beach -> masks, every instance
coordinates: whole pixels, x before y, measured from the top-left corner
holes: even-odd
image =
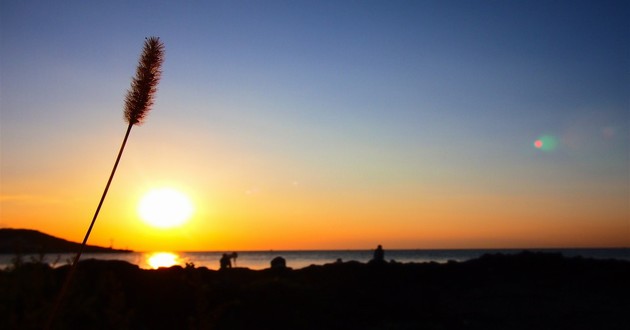
[[[284,268],[257,270],[242,268],[215,270],[191,265],[149,270],[123,261],[87,260],[82,261],[53,324],[52,329],[386,329],[622,329],[630,322],[627,312],[630,308],[630,262],[618,260],[601,260],[527,251],[516,254],[488,254],[464,262],[428,263],[410,263],[386,262],[375,264],[352,261],[309,266],[301,269]],[[53,268],[43,263],[27,263],[0,272],[0,329],[39,329],[48,319],[51,307],[70,267],[64,266]]]

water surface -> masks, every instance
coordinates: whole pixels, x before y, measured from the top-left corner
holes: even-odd
[[[288,267],[296,269],[306,267],[310,265],[321,265],[338,261],[356,261],[365,263],[372,259],[373,250],[323,250],[321,251],[236,251],[238,256],[233,262],[233,266],[259,270],[270,267],[270,261],[274,258],[280,256],[286,259]],[[177,265],[183,266],[187,264],[212,269],[218,269],[221,256],[225,253],[230,253],[234,251],[217,251],[183,252],[162,251],[158,252],[102,253],[87,253],[82,255],[82,259],[121,260],[137,265],[142,268],[147,269]],[[451,260],[459,262],[477,258],[487,253],[495,253],[514,254],[523,251],[523,249],[485,249],[463,250],[389,250],[385,249],[385,259],[405,263],[417,263],[430,262],[445,263]],[[582,256],[587,258],[606,259],[616,259],[630,261],[630,249],[625,248],[617,249],[528,249],[528,251],[545,252],[556,252],[568,257]],[[57,267],[70,263],[74,256],[73,254],[49,254],[43,256],[43,261]],[[14,264],[16,255],[4,254],[0,258],[0,269],[6,268]],[[42,256],[34,255],[20,256],[23,261],[39,260]]]

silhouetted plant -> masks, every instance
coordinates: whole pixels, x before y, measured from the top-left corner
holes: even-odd
[[[124,112],[128,125],[123,141],[113,168],[101,198],[87,232],[84,238],[79,252],[75,258],[73,265],[77,263],[86,244],[92,229],[112,181],[126,144],[132,127],[141,124],[153,104],[153,100],[161,74],[161,67],[164,57],[164,44],[156,37],[150,37],[145,40],[144,47],[135,76],[132,80],[131,87],[127,94],[125,101],[125,108]]]
[[[97,218],[110,186],[128,139],[131,129],[134,125],[138,125],[142,124],[149,111],[154,101],[153,101],[162,72],[161,68],[164,58],[164,46],[158,37],[151,37],[145,39],[143,51],[140,57],[139,64],[136,71],[136,76],[132,79],[131,86],[125,99],[125,106],[124,113],[128,126],[116,160],[94,215],[77,254],[74,259],[70,270],[63,285],[56,303],[53,308],[52,312],[47,325],[47,329],[51,326],[55,316],[55,314],[71,280]]]

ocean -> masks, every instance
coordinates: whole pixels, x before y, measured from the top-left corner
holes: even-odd
[[[237,257],[232,260],[232,267],[244,267],[256,270],[269,268],[271,259],[279,256],[284,258],[288,267],[297,269],[313,265],[322,265],[339,261],[356,261],[365,263],[372,259],[373,250],[324,250],[322,251],[236,251]],[[232,254],[232,251],[218,252],[165,252],[95,253],[87,253],[82,255],[81,259],[122,260],[139,266],[144,269],[152,269],[177,265],[183,266],[190,265],[212,269],[219,269],[219,261],[224,253]],[[419,263],[430,262],[445,263],[452,260],[460,262],[476,258],[488,253],[516,254],[525,249],[469,249],[467,250],[385,250],[385,260],[403,263]],[[560,253],[567,257],[574,257],[579,256],[587,258],[604,259],[614,259],[630,261],[630,248],[603,248],[593,249],[581,248],[579,249],[527,249],[527,251],[538,252]],[[70,264],[75,254],[50,254],[46,255],[26,255],[19,257],[25,262],[40,260],[56,267]],[[5,269],[14,264],[16,255],[4,254],[0,256],[0,269]]]

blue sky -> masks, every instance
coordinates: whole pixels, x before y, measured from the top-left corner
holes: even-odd
[[[630,231],[629,115],[630,75],[630,5],[624,1],[187,1],[181,3],[166,1],[48,2],[1,1],[0,41],[2,165],[3,226],[30,226],[11,215],[21,209],[12,196],[45,196],[65,199],[84,194],[84,184],[61,178],[68,172],[96,180],[106,173],[122,129],[122,103],[145,36],[159,36],[167,46],[164,73],[155,107],[146,124],[134,132],[128,163],[129,178],[143,167],[144,180],[191,186],[202,201],[231,194],[230,204],[237,203],[236,191],[264,193],[289,200],[295,196],[283,185],[288,182],[308,190],[302,201],[347,212],[378,199],[392,199],[374,212],[407,219],[390,225],[410,234],[403,245],[413,245],[414,221],[458,227],[457,210],[473,200],[485,205],[468,221],[491,227],[483,220],[526,210],[528,205],[541,205],[542,211],[527,211],[547,222],[561,218],[553,231],[561,232],[568,226],[582,223],[584,236],[594,226],[606,233],[600,241],[624,242],[612,232]],[[547,134],[559,141],[554,150],[544,152],[532,146],[535,140]],[[568,237],[536,243],[523,239],[524,244],[594,244]],[[282,226],[290,220],[272,206],[262,212]],[[384,220],[373,217],[363,223],[377,233]],[[502,235],[499,231],[472,239],[477,245]],[[52,220],[30,225],[53,230]],[[296,228],[312,219],[295,215]],[[339,217],[338,221],[354,227],[359,221]],[[51,189],[64,181],[65,194]],[[99,165],[88,173],[84,162]],[[415,207],[425,202],[432,211]],[[417,232],[418,242],[428,234]],[[533,221],[530,233],[541,224]]]

